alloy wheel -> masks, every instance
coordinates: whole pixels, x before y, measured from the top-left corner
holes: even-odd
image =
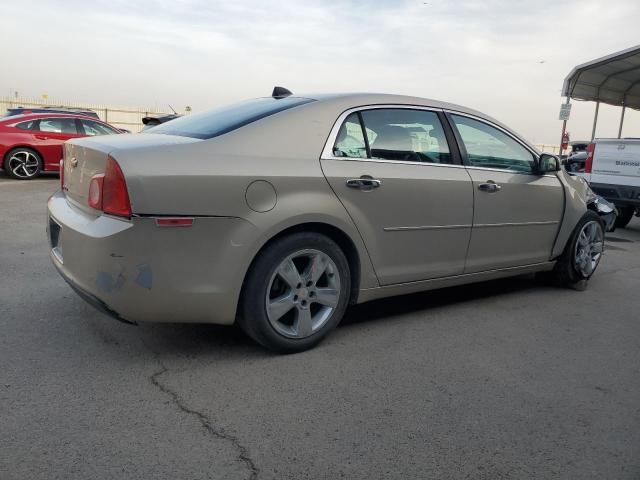
[[[25,179],[33,177],[38,173],[39,167],[39,161],[35,154],[25,150],[21,150],[11,155],[8,161],[8,168],[16,177]]]
[[[583,225],[576,242],[574,260],[575,269],[585,278],[589,278],[595,270],[601,258],[604,248],[604,233],[601,225],[595,221],[589,221]]]
[[[306,249],[294,253],[285,258],[275,270],[268,285],[265,304],[268,319],[272,327],[281,335],[291,338],[303,338],[311,336],[323,327],[328,321],[338,305],[340,298],[340,276],[337,266],[327,254],[315,249]]]

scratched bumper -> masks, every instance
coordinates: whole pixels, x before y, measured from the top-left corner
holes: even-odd
[[[191,228],[157,228],[153,218],[136,218],[125,220],[104,215],[97,216],[89,214],[68,203],[62,192],[57,192],[48,201],[48,232],[51,260],[61,275],[80,296],[96,307],[121,320],[132,322],[195,322],[229,324],[233,323],[244,272],[239,266],[246,264],[247,252],[242,240],[255,236],[254,227],[242,219],[227,217],[197,218]]]
[[[62,270],[58,268],[58,271],[62,277],[73,290],[84,300],[98,310],[107,315],[117,320],[128,324],[137,325],[137,322],[130,321],[121,317],[120,314],[112,309],[102,301],[91,293],[84,290],[77,285],[69,278],[65,274]]]

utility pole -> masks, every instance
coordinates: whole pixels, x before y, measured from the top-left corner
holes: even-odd
[[[566,131],[567,121],[569,117],[570,107],[564,107],[564,105],[570,105],[570,97],[567,95],[565,104],[561,106],[560,117],[563,121],[561,137],[559,148],[559,157],[562,155],[563,147],[562,147]],[[568,112],[564,114],[567,110]]]

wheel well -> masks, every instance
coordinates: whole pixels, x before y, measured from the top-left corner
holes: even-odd
[[[348,235],[338,228],[328,224],[315,222],[301,224],[290,227],[280,232],[264,244],[256,254],[245,276],[245,283],[247,277],[253,266],[253,264],[263,250],[276,240],[294,233],[305,232],[314,232],[325,235],[332,240],[341,248],[347,259],[349,266],[351,278],[351,288],[349,304],[354,304],[357,300],[360,283],[360,261],[358,252],[352,240]]]

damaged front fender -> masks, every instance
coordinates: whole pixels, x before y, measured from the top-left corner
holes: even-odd
[[[603,222],[607,232],[611,232],[615,230],[615,224],[618,213],[615,205],[602,197],[592,192],[587,199],[587,208],[593,211],[599,215]]]

